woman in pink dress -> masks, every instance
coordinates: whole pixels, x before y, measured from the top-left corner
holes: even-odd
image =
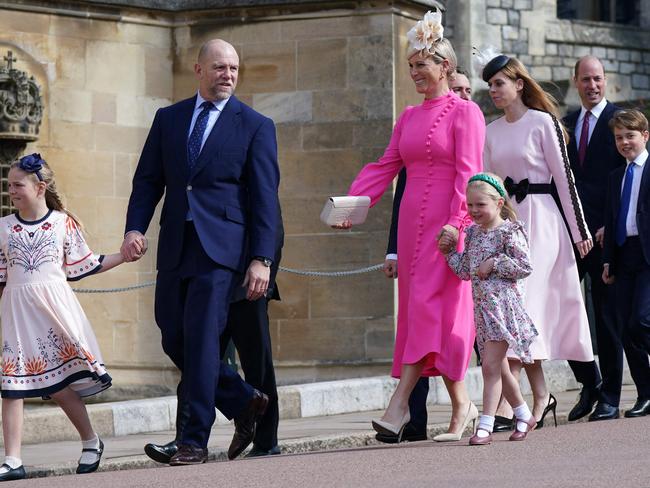
[[[425,46],[411,40],[412,53],[409,59],[410,74],[417,92],[425,96],[422,105],[407,107],[399,117],[385,153],[377,162],[366,165],[351,185],[349,195],[367,195],[375,205],[403,166],[407,172],[406,186],[400,208],[398,233],[399,285],[399,309],[392,375],[401,380],[382,419],[372,422],[378,432],[400,436],[409,419],[408,397],[420,376],[442,376],[452,401],[452,417],[448,433],[436,440],[458,440],[467,425],[479,415],[477,409],[470,401],[463,381],[470,360],[475,333],[473,322],[471,288],[448,268],[445,258],[437,249],[437,233],[440,228],[457,236],[469,222],[465,199],[465,188],[470,177],[481,170],[485,127],[483,115],[475,103],[462,100],[449,89],[448,80],[455,72],[457,62],[453,48],[447,39],[443,39],[438,17],[436,36]],[[433,15],[429,12],[414,30],[424,27],[425,37]],[[340,227],[349,228],[349,222]]]
[[[488,125],[484,156],[485,170],[495,173],[506,181],[506,189],[513,197],[514,207],[530,238],[532,273],[526,280],[525,306],[540,335],[530,348],[535,363],[524,365],[533,391],[534,399],[533,412],[541,428],[546,412],[554,412],[557,403],[546,387],[541,361],[547,359],[562,359],[592,362],[593,358],[588,320],[586,316],[572,241],[584,257],[593,246],[567,157],[563,128],[558,119],[557,108],[553,100],[531,77],[521,62],[500,54],[488,62],[483,70],[483,79],[488,82],[490,95],[496,107],[503,110],[505,115]],[[552,181],[557,188],[560,202],[570,230],[570,236],[551,191]],[[522,366],[510,350],[511,368],[517,376]]]

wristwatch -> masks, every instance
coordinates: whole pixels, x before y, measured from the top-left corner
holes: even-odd
[[[258,256],[254,256],[253,259],[254,260],[260,261],[266,267],[271,267],[272,263],[272,260],[269,259],[264,257]]]

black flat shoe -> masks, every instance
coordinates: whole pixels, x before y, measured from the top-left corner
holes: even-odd
[[[175,440],[163,445],[159,445],[151,443],[146,444],[144,448],[144,452],[148,457],[157,462],[165,464],[169,464],[171,458],[178,450],[178,446]]]
[[[91,452],[96,453],[98,457],[97,461],[91,464],[85,464],[79,463],[75,473],[80,474],[86,474],[91,473],[97,470],[101,460],[102,455],[104,450],[104,446],[103,441],[99,438],[99,448],[86,448],[82,449],[82,452]]]
[[[549,399],[547,405],[544,409],[543,413],[540,419],[537,423],[536,428],[538,430],[542,428],[544,424],[544,420],[546,416],[551,411],[553,415],[554,423],[555,427],[557,427],[557,419],[556,415],[557,401],[553,394],[549,394]]]
[[[11,468],[8,464],[3,464],[1,467],[10,469],[8,471],[0,475],[0,482],[5,481],[9,481],[16,480],[25,479],[26,473],[23,465],[16,468]]]
[[[493,430],[493,432],[505,432],[514,430],[515,424],[515,417],[509,418],[500,415],[496,415]]]
[[[638,398],[635,404],[632,409],[626,411],[624,415],[627,418],[631,418],[642,417],[650,414],[650,399],[644,399]]]
[[[615,419],[619,418],[619,408],[604,402],[599,401],[591,415],[589,416],[588,421],[597,421]]]
[[[253,445],[252,449],[246,454],[245,458],[260,457],[264,456],[277,455],[281,455],[281,450],[277,445],[268,450],[260,448],[254,445]]]

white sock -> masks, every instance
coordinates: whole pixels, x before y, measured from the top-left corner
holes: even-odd
[[[11,469],[15,469],[21,466],[23,461],[19,458],[8,456],[6,456],[3,464],[4,464],[8,465]],[[0,474],[4,474],[10,470],[5,466],[1,467],[0,468]]]
[[[516,428],[521,432],[525,432],[529,430],[530,426],[526,423],[532,416],[532,414],[528,407],[526,403],[514,408],[512,409],[517,420],[517,424]]]
[[[100,457],[98,453],[90,451],[83,452],[79,461],[80,464],[93,464],[98,461]],[[100,445],[99,439],[96,434],[95,437],[91,439],[87,440],[82,440],[82,449],[99,449]]]
[[[482,415],[480,416],[476,435],[480,438],[484,438],[489,436],[493,431],[495,420],[495,416]]]

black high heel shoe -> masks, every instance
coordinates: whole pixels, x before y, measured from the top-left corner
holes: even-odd
[[[543,413],[540,419],[537,423],[536,429],[541,429],[544,424],[544,420],[546,416],[551,411],[553,415],[554,423],[555,427],[557,427],[557,419],[556,415],[557,401],[553,394],[549,394],[549,399],[547,405],[544,409]]]

